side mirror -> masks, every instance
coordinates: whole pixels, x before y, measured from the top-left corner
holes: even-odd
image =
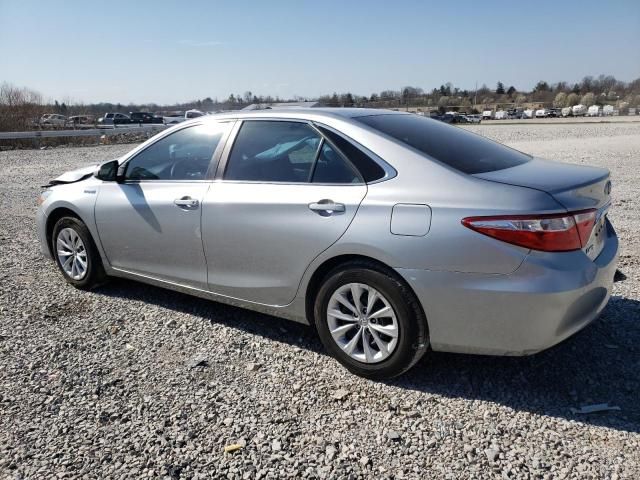
[[[122,181],[122,179],[124,172],[120,176],[120,169],[119,165],[118,160],[113,160],[104,163],[100,165],[94,174],[95,177],[103,181]],[[124,170],[123,166],[121,170]]]

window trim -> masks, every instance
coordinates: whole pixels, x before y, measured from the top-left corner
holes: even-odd
[[[129,162],[151,147],[169,136],[185,129],[205,125],[212,125],[216,124],[224,127],[221,138],[212,155],[204,178],[195,180],[177,179],[124,179],[122,184],[135,184],[152,182],[155,183],[197,183],[210,182],[214,180],[214,174],[220,159],[224,147],[235,124],[235,120],[211,122],[201,121],[187,124],[187,125],[182,124],[177,128],[169,128],[150,143],[133,150],[119,165],[119,170],[123,168],[123,174],[126,174]]]
[[[364,177],[357,167],[350,161],[346,155],[325,136],[322,133],[320,129],[316,127],[319,132],[340,154],[343,158],[347,159],[352,166],[359,174],[365,185],[374,184],[389,180],[397,176],[397,171],[388,163],[379,156],[347,135],[340,131],[323,123],[314,121],[313,124],[326,129],[341,137],[358,149],[360,150],[385,171],[385,175],[384,176],[376,180],[368,182],[364,181]]]
[[[323,124],[304,119],[269,117],[257,117],[255,118],[244,118],[238,119],[236,124],[230,133],[221,157],[218,162],[215,178],[216,181],[228,183],[249,184],[299,185],[356,186],[367,185],[361,173],[351,161],[316,127],[316,123],[321,126],[325,127]],[[245,122],[255,122],[260,121],[298,123],[302,123],[307,125],[321,138],[314,160],[309,177],[306,182],[263,181],[259,180],[230,180],[224,178],[231,153],[235,145],[240,131]],[[354,171],[358,176],[360,180],[358,183],[314,183],[311,181],[324,142],[327,142]],[[377,181],[388,179],[386,175],[381,179]],[[327,127],[333,131],[338,133],[335,129]],[[352,142],[357,146],[360,147],[356,142]],[[370,151],[362,149],[367,153]],[[341,134],[344,137],[348,139],[345,135]]]
[[[319,185],[367,185],[360,171],[332,141],[322,134],[322,132],[313,125],[314,129],[321,135],[321,140],[319,148],[315,158],[309,182],[310,184]],[[331,183],[327,182],[313,182],[313,177],[315,174],[318,160],[321,154],[324,143],[327,143],[349,167],[357,176],[360,182],[354,183],[343,183],[335,182]]]

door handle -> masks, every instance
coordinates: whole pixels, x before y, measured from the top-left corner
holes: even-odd
[[[193,198],[187,196],[177,199],[174,200],[174,204],[179,207],[184,208],[197,208],[199,204],[199,201],[195,199],[191,199]]]
[[[327,199],[324,199],[317,202],[309,204],[308,207],[311,210],[319,213],[326,216],[330,215],[334,213],[340,213],[345,212],[346,209],[344,204],[341,203],[337,203]]]

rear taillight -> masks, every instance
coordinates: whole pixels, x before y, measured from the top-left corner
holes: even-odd
[[[467,227],[478,232],[505,242],[531,249],[552,252],[578,250],[582,248],[587,244],[596,220],[597,210],[593,209],[563,214],[543,215],[512,215],[473,217],[464,218],[461,223]]]

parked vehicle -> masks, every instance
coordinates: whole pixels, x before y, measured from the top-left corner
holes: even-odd
[[[163,124],[163,117],[156,116],[150,113],[146,112],[130,112],[129,115],[132,123],[145,124]]]
[[[39,125],[42,127],[64,127],[67,120],[66,116],[58,114],[45,114],[40,117]]]
[[[508,117],[507,112],[503,110],[499,110],[495,112],[494,119],[497,120],[506,120]]]
[[[535,115],[536,118],[544,118],[548,117],[548,112],[545,108],[536,110]]]
[[[514,108],[516,109],[511,109],[507,110],[507,119],[521,119],[523,116],[523,109],[519,108]]]
[[[572,115],[575,116],[584,116],[587,112],[587,107],[581,104],[579,104],[572,107]]]
[[[530,109],[525,109],[523,112],[522,118],[525,119],[532,119],[534,116],[534,110]]]
[[[589,107],[586,115],[588,116],[595,117],[600,116],[600,107],[596,105],[593,105]]]
[[[482,112],[482,119],[485,120],[489,120],[493,118],[493,111],[491,110],[486,110]]]
[[[206,114],[198,110],[193,109],[185,112],[172,112],[167,115],[163,116],[163,120],[164,124],[171,125],[183,122],[183,121],[200,117]]]
[[[561,113],[562,117],[567,117],[572,115],[572,108],[570,107],[565,107],[561,109]]]
[[[432,116],[431,118],[437,120],[447,123],[455,124],[462,123],[471,123],[466,117],[455,112],[448,112],[443,115]]]
[[[441,351],[527,356],[564,340],[594,320],[608,302],[617,262],[618,240],[607,216],[611,200],[608,170],[537,159],[464,130],[405,112],[346,108],[342,109],[276,109],[201,117],[166,130],[117,159],[64,174],[51,182],[38,201],[37,223],[42,252],[55,260],[66,282],[84,290],[103,283],[109,276],[130,278],[314,325],[327,351],[354,373],[374,379],[397,376],[415,364],[429,348]]]
[[[85,126],[93,126],[95,122],[94,116],[90,115],[76,115],[68,118],[66,124],[66,126],[74,128]]]
[[[120,113],[106,113],[102,118],[98,119],[99,126],[105,126],[109,125],[111,126],[131,124],[132,123],[131,119],[128,115]]]
[[[561,117],[561,109],[557,108],[552,108],[547,110],[548,114],[548,117],[552,118],[556,118]]]
[[[468,123],[471,123],[480,124],[482,119],[481,115],[475,114],[466,114],[468,115],[464,115],[464,116]]]

